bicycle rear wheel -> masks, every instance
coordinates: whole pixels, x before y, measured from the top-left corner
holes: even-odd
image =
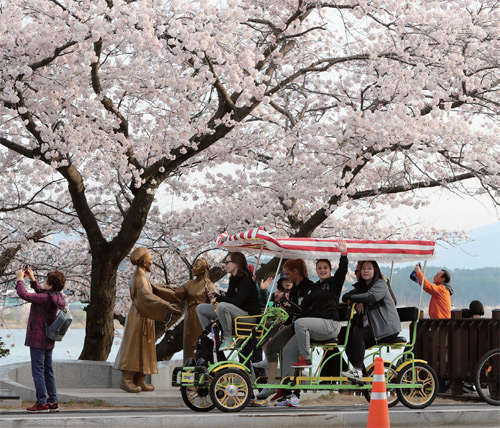
[[[215,406],[212,402],[209,393],[209,387],[182,386],[181,387],[181,395],[184,402],[191,410],[199,412],[208,412],[215,408]]]
[[[500,406],[500,348],[496,348],[483,355],[476,366],[474,379],[476,388],[476,390],[481,398],[490,405]]]

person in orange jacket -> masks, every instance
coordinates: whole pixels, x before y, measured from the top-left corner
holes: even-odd
[[[440,319],[451,318],[451,296],[453,292],[450,282],[451,277],[449,272],[443,269],[441,270],[434,276],[433,283],[431,283],[425,278],[423,276],[420,265],[416,265],[414,271],[418,279],[418,283],[421,284],[423,279],[423,286],[425,291],[432,296],[429,305],[429,317],[433,319]]]

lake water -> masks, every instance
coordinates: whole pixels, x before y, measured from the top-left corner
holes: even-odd
[[[29,348],[24,345],[26,332],[26,329],[0,329],[0,337],[10,351],[9,355],[0,359],[0,365],[4,365],[26,361],[30,361]],[[53,353],[53,360],[77,360],[83,348],[85,333],[85,329],[72,329],[70,328],[61,342],[56,343]],[[114,339],[111,351],[108,357],[107,361],[114,362],[119,348],[120,339]],[[178,359],[182,360],[182,351],[174,355],[173,359]],[[123,333],[123,329],[118,329],[118,333]]]

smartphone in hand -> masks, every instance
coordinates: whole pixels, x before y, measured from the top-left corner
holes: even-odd
[[[30,266],[26,265],[23,267],[24,275],[24,277],[27,277],[28,275],[28,267]]]

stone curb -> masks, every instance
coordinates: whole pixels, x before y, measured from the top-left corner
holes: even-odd
[[[61,427],[70,428],[90,427],[123,428],[142,426],[150,428],[191,428],[200,424],[205,428],[232,428],[236,427],[245,428],[280,427],[291,426],[295,428],[324,427],[366,427],[367,417],[367,412],[331,412],[327,413],[315,411],[296,411],[286,414],[282,412],[249,413],[221,413],[216,411],[202,414],[191,412],[187,408],[185,414],[156,415],[152,414],[100,415],[69,415],[65,418],[60,412],[57,416],[48,414],[38,414],[35,418],[19,417],[8,418],[0,415],[0,421],[2,428],[49,427],[57,428]],[[496,427],[500,419],[500,409],[493,408],[487,411],[483,409],[473,410],[417,410],[403,409],[399,411],[391,411],[390,419],[391,427]],[[198,419],[202,417],[203,423]]]

